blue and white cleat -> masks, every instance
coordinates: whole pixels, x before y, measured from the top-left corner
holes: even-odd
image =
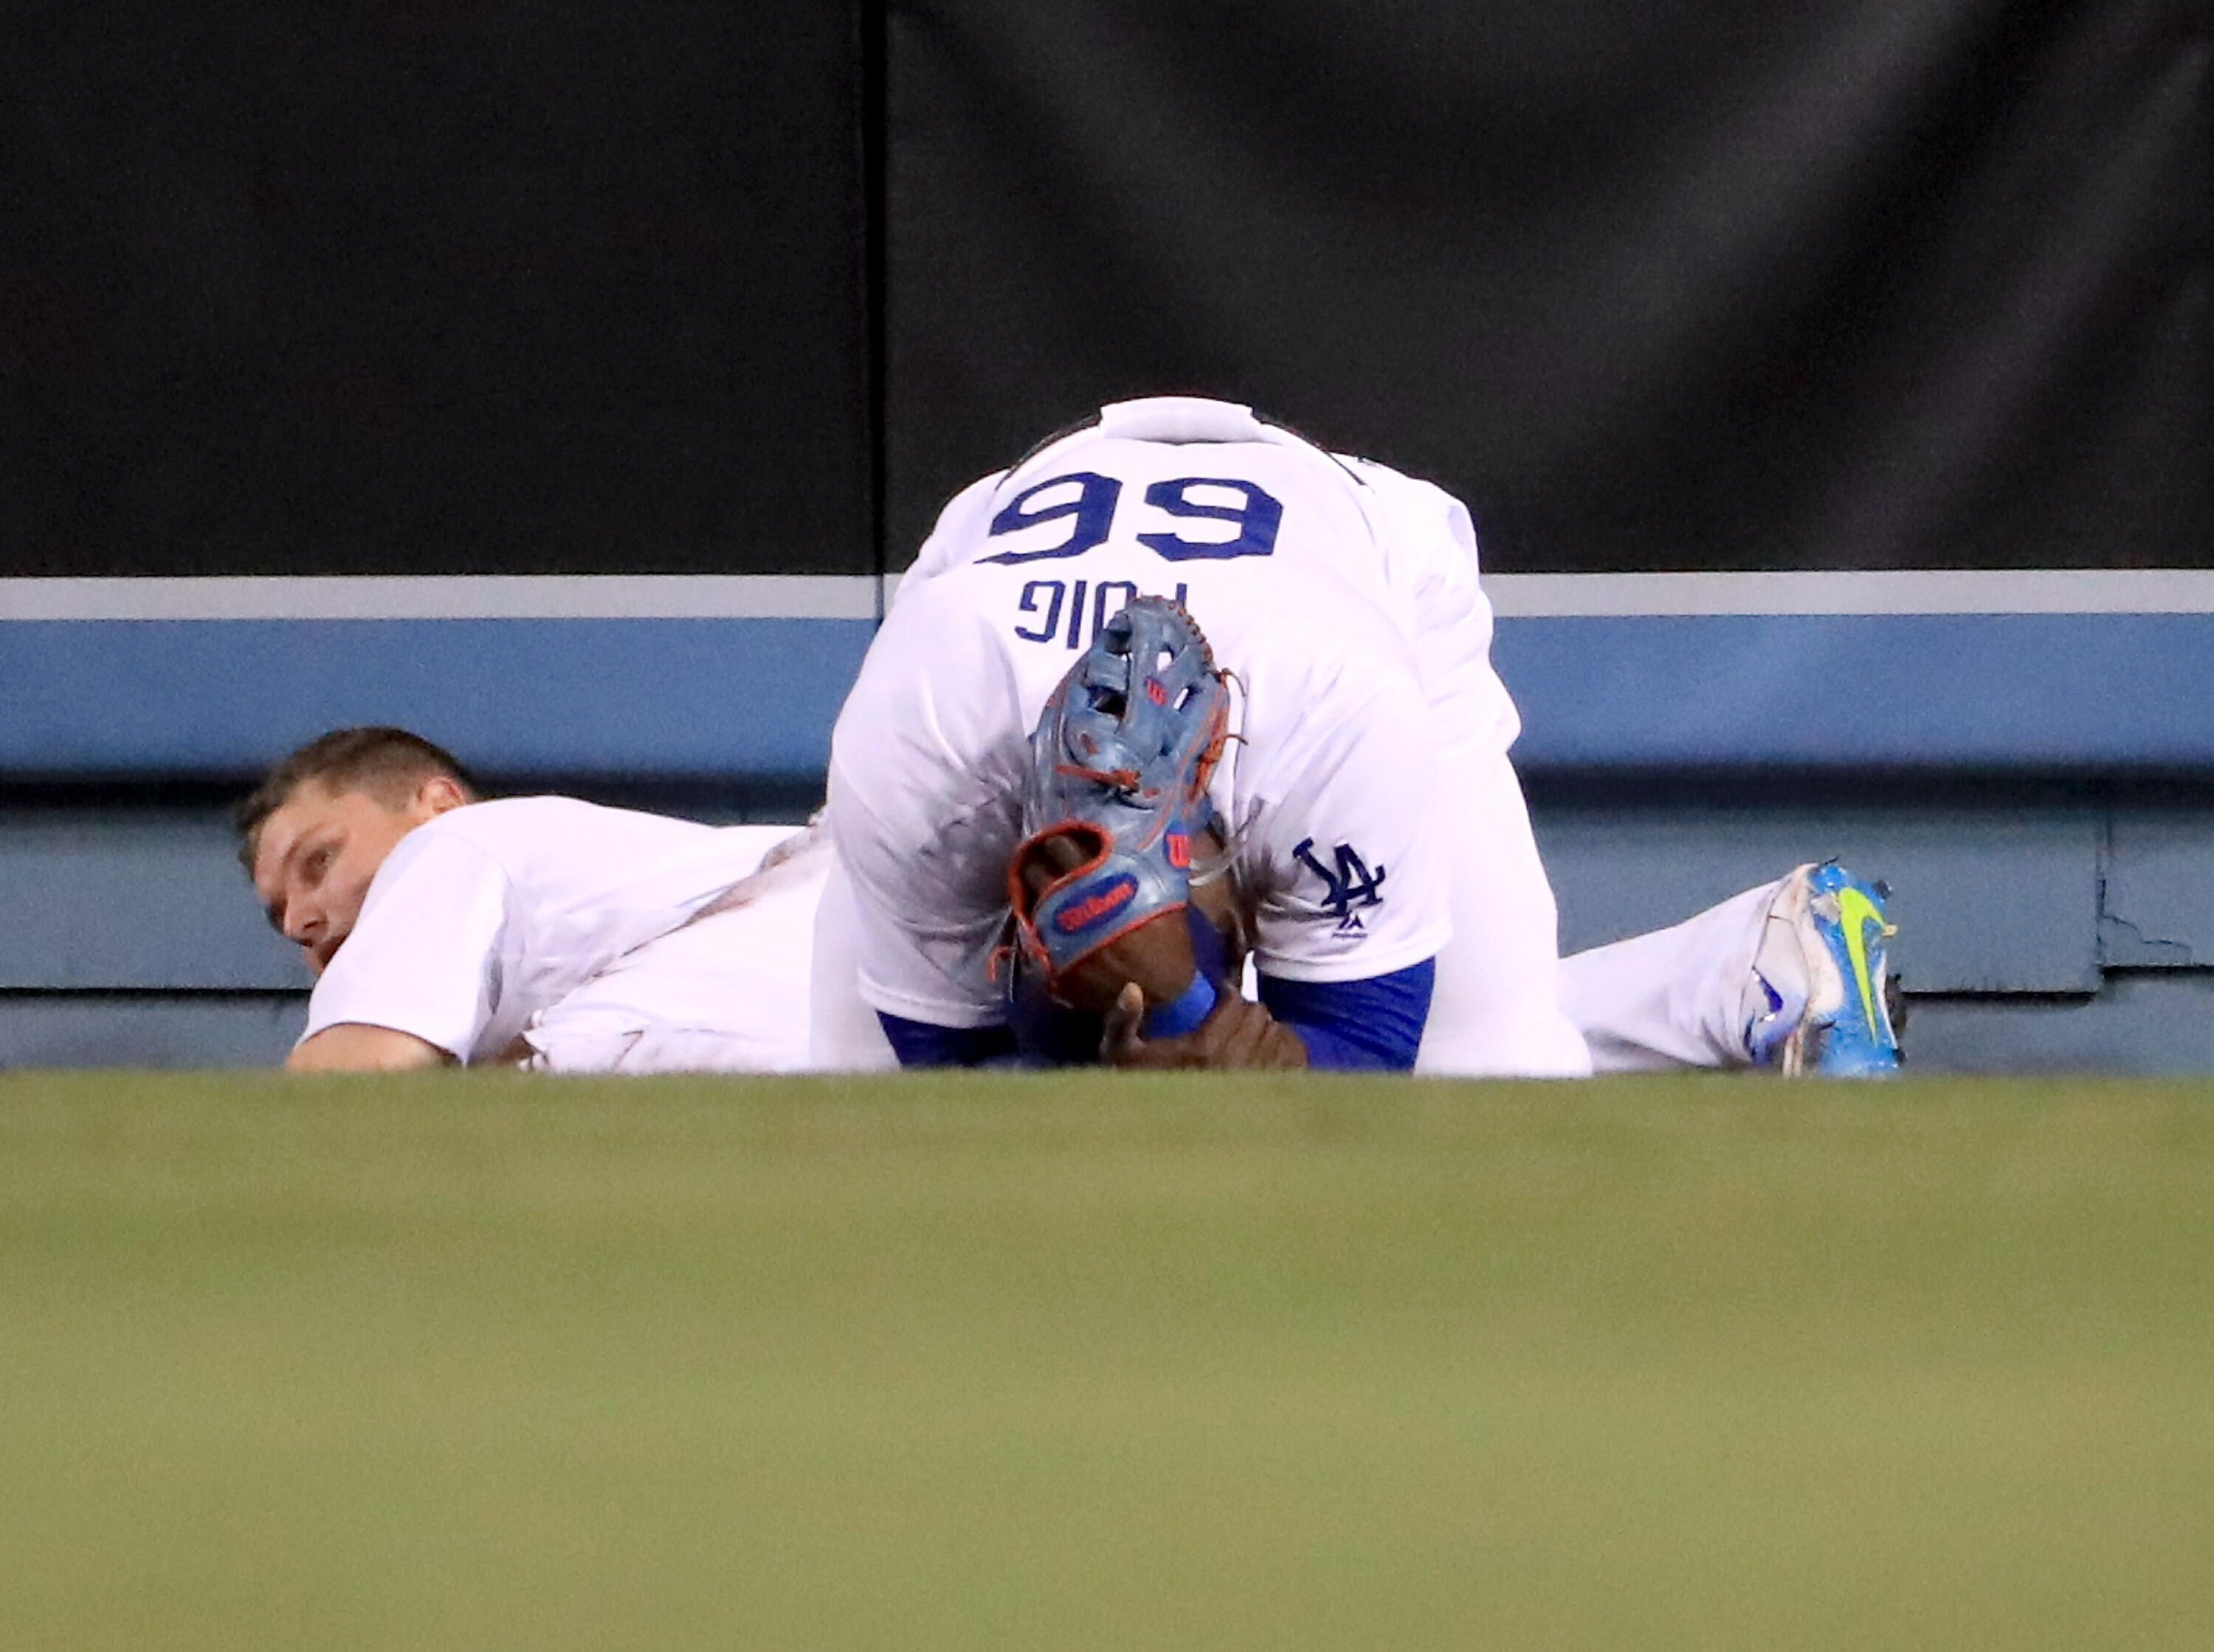
[[[1755,960],[1754,979],[1747,995],[1746,1044],[1755,1064],[1777,1067],[1785,1075],[1876,1078],[1897,1073],[1901,1056],[1887,1000],[1889,981],[1887,942],[1897,931],[1885,918],[1883,887],[1864,882],[1833,861],[1800,867],[1787,878],[1770,909]]]

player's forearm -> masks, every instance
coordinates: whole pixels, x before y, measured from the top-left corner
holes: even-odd
[[[295,1047],[285,1062],[286,1070],[296,1072],[367,1072],[420,1070],[455,1064],[454,1058],[439,1047],[413,1035],[394,1029],[358,1023],[339,1023],[321,1029]]]

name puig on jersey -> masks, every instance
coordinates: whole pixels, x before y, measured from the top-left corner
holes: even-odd
[[[1109,619],[1142,594],[1135,582],[1125,580],[1032,579],[1023,584],[1012,630],[1017,638],[1037,644],[1058,644],[1073,654],[1089,645]],[[1169,594],[1179,606],[1190,607],[1188,583],[1179,581]]]

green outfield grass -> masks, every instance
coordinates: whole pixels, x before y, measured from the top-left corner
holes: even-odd
[[[1090,1073],[1051,1079],[581,1082],[451,1074],[403,1082],[113,1075],[0,1078],[0,1648],[56,1649],[2182,1647],[2214,1643],[2214,1087],[2082,1082],[1833,1087],[1717,1079],[1490,1087],[1354,1081],[1135,1080]]]

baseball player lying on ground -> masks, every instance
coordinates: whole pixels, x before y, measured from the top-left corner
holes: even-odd
[[[828,844],[784,826],[713,826],[548,796],[480,802],[465,772],[446,752],[403,730],[368,728],[328,733],[281,761],[238,811],[242,856],[274,927],[298,946],[316,978],[306,1032],[287,1064],[293,1069],[357,1070],[501,1062],[560,1070],[790,1070],[808,1065],[808,960]]]
[[[1889,1070],[1897,1052],[1882,1007],[1876,895],[1832,866],[1806,869],[1673,933],[1594,954],[1562,978],[1555,907],[1508,753],[1520,720],[1488,657],[1493,626],[1467,511],[1442,491],[1369,461],[1330,454],[1237,405],[1182,397],[1116,404],[949,503],[873,642],[835,729],[826,815],[837,850],[817,930],[816,1053],[835,1066],[859,1063],[872,1018],[908,1064],[967,1064],[1069,1047],[1048,1014],[1011,1014],[997,960],[1012,955],[1049,1004],[1106,1022],[1105,1058],[1132,1066],[1309,1065],[1549,1076],[1661,1058],[1706,1063],[1768,1057],[1834,1071]],[[1232,991],[1189,899],[1208,835],[1251,938],[1259,1002]],[[1771,929],[1790,933],[1796,964],[1761,947]]]

